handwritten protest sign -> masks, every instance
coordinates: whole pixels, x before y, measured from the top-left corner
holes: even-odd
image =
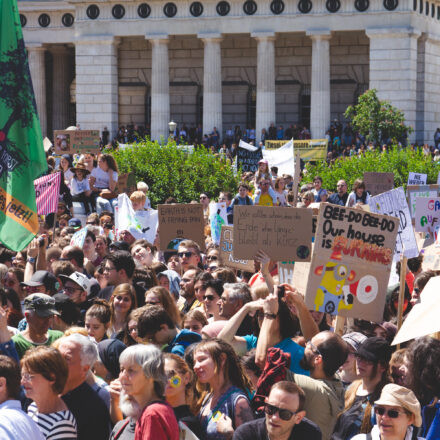
[[[209,205],[209,222],[211,230],[211,236],[213,241],[217,246],[220,242],[221,230],[223,225],[228,225],[226,207],[226,202],[211,202]]]
[[[233,226],[222,226],[221,230],[220,247],[220,261],[226,266],[237,269],[245,271],[254,272],[254,264],[253,260],[243,260],[235,259],[233,255]]]
[[[202,251],[205,247],[204,232],[204,225],[203,208],[201,204],[167,204],[158,206],[160,250],[177,250],[179,243],[184,239],[190,239],[198,243]]]
[[[258,163],[262,158],[262,153],[261,149],[253,146],[243,141],[240,141],[239,147],[237,151],[237,164],[239,167],[241,166],[243,172],[251,171],[252,172],[256,172],[258,169]]]
[[[267,253],[273,261],[283,261],[287,260],[302,261],[310,261],[311,253],[312,219],[312,210],[297,208],[269,207],[253,206],[235,206],[234,211],[234,258],[242,259],[253,258],[260,249]]]
[[[440,225],[440,198],[436,197],[433,198],[429,197],[416,197],[415,222],[415,228],[416,232],[425,232],[433,233],[435,226]]]
[[[366,212],[361,210],[323,203],[319,211],[317,229],[305,300],[309,309],[349,317],[359,318],[381,322],[387,287],[392,261],[399,220],[395,218]]]
[[[388,191],[394,188],[394,173],[370,172],[364,172],[363,179],[367,190],[370,194],[372,196]]]
[[[54,149],[56,155],[79,153],[90,152],[96,152],[100,150],[100,138],[98,130],[54,130],[54,138],[55,142]]]
[[[431,185],[417,185],[407,186],[408,202],[412,220],[415,218],[416,202],[416,197],[436,197],[440,195],[440,185],[433,184]]]
[[[419,251],[412,226],[411,217],[403,188],[399,187],[390,191],[371,197],[369,203],[371,211],[380,214],[396,217],[400,219],[394,255],[394,260],[399,262],[402,252],[407,259],[419,256]]]
[[[409,172],[408,180],[407,185],[425,185],[427,180],[427,174],[411,172]]]

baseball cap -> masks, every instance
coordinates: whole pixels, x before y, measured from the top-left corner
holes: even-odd
[[[58,293],[52,297],[55,299],[55,309],[59,312],[61,320],[65,322],[68,325],[72,325],[76,324],[81,317],[81,314],[79,309],[75,304],[68,296],[63,293]]]
[[[414,393],[410,390],[402,386],[390,383],[384,386],[379,399],[375,402],[375,405],[385,405],[402,407],[411,413],[415,416],[414,426],[419,427],[422,425],[421,408],[420,404]]]
[[[21,282],[20,284],[26,286],[35,287],[43,285],[47,290],[54,291],[59,288],[59,284],[57,278],[51,273],[47,271],[43,270],[37,270],[32,276],[30,280],[25,282]]]
[[[262,159],[257,163],[260,163],[258,164],[263,163],[268,165],[268,160],[266,159]]]
[[[70,276],[62,275],[58,277],[63,281],[64,284],[67,280],[70,280],[77,284],[80,287],[87,292],[87,295],[90,295],[91,283],[87,276],[79,272],[73,272]]]
[[[379,337],[372,337],[366,339],[359,347],[356,352],[356,355],[364,359],[377,363],[382,361],[386,363],[390,361],[392,353],[391,345],[384,339]]]
[[[42,318],[49,317],[55,315],[61,315],[55,308],[55,299],[48,295],[41,293],[35,293],[28,296],[24,299],[24,310],[31,310],[35,311],[38,316]]]
[[[70,227],[77,228],[81,228],[82,226],[81,220],[77,218],[71,218],[68,222],[68,226]]]
[[[359,347],[367,338],[366,336],[359,332],[351,332],[342,336],[342,339],[347,343],[356,351],[357,351]]]

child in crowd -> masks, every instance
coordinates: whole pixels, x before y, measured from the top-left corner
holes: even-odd
[[[87,178],[86,177],[90,172],[86,168],[85,164],[81,163],[77,163],[76,167],[72,167],[71,170],[74,174],[74,176],[71,181],[71,187],[72,201],[82,202],[87,216],[91,213],[90,207],[90,203],[92,206],[92,210],[95,211],[96,207],[93,202],[90,196],[92,192]]]
[[[149,189],[148,185],[144,182],[143,183],[142,181],[137,183],[137,189],[138,191],[142,191],[144,193],[146,198],[145,197],[144,209],[149,209],[151,208],[151,204],[149,199],[147,195]]]
[[[134,191],[130,196],[130,200],[132,204],[134,211],[143,211],[145,206],[146,196],[144,192],[142,191]]]

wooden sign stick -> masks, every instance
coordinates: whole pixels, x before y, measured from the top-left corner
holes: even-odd
[[[344,333],[344,327],[346,318],[343,316],[337,315],[336,320],[334,332],[340,336],[342,336]]]
[[[297,207],[298,195],[298,190],[300,174],[301,171],[300,166],[300,153],[296,152],[295,156],[295,160],[294,179],[292,189],[294,196],[293,207]]]

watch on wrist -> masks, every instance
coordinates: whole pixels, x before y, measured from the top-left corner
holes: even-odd
[[[27,262],[32,263],[30,264],[34,264],[36,262],[36,258],[34,257],[27,257]]]
[[[276,319],[277,315],[276,313],[264,313],[264,317],[268,319]]]

